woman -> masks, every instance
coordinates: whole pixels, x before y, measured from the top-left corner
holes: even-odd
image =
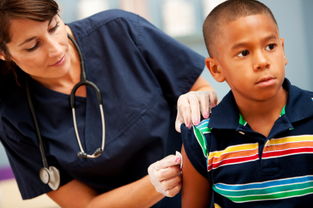
[[[5,148],[21,192],[22,198],[27,199],[46,193],[62,207],[149,207],[154,205],[161,207],[180,207],[177,202],[166,199],[156,204],[165,196],[174,196],[180,191],[179,159],[173,155],[162,158],[180,148],[179,136],[174,132],[174,118],[178,96],[189,91],[207,91],[212,89],[199,75],[204,67],[203,58],[171,39],[145,20],[136,15],[118,10],[106,11],[85,19],[65,25],[58,15],[58,5],[52,0],[3,0],[0,4],[0,46],[1,72],[6,71],[6,76],[2,76],[0,100],[0,138]],[[177,116],[178,127],[181,120],[191,127],[191,122],[198,123],[200,112],[207,118],[209,96],[212,103],[216,103],[215,93],[198,93],[192,92],[182,96],[177,109],[184,109],[187,105],[187,110]],[[74,86],[85,79],[92,81],[84,85]],[[194,105],[188,101],[195,96],[198,98]],[[69,105],[70,93],[77,95],[71,97],[72,111]],[[147,168],[151,164],[149,171],[151,177],[147,176]],[[99,89],[101,95],[95,93],[94,88]]]

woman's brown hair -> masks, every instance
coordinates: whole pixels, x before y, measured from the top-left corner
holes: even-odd
[[[43,21],[51,20],[54,16],[58,14],[59,10],[58,4],[53,0],[0,0],[0,53],[2,53],[6,59],[6,61],[0,60],[0,73],[3,74],[14,73],[16,76],[17,67],[10,59],[11,57],[8,49],[5,45],[11,41],[10,26],[10,21],[13,19],[28,19],[36,21],[45,22]]]

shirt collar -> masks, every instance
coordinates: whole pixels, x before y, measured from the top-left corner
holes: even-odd
[[[287,102],[286,106],[282,109],[281,116],[286,116],[287,120],[291,123],[299,121],[313,116],[313,92],[306,91],[299,88],[291,84],[288,79],[284,79],[283,88],[287,91],[288,95]],[[241,115],[238,108],[233,95],[231,91],[230,91],[215,108],[213,108],[208,128],[229,129],[237,129],[239,125],[244,127],[247,123]]]
[[[291,123],[293,123],[313,116],[313,92],[303,90],[295,86],[290,84],[289,80],[285,79],[284,84],[283,82],[283,87],[287,90],[288,94],[287,104],[285,109],[287,118],[289,119]]]

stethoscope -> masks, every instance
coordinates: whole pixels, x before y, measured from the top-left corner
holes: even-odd
[[[86,79],[85,69],[82,54],[78,45],[76,41],[68,34],[68,38],[71,40],[78,52],[80,60],[81,74],[80,82],[74,85],[70,95],[70,105],[72,112],[73,124],[78,145],[79,145],[80,151],[76,154],[80,158],[97,158],[103,153],[105,144],[105,121],[103,109],[103,105],[101,92],[96,84]],[[82,146],[80,137],[78,131],[76,116],[75,107],[75,96],[77,89],[83,85],[92,87],[95,90],[97,99],[99,105],[99,109],[101,117],[102,133],[102,140],[101,147],[97,148],[91,155],[85,152]],[[44,184],[48,184],[51,189],[54,190],[58,189],[60,184],[60,172],[56,167],[48,165],[43,139],[42,139],[39,126],[34,107],[31,96],[30,89],[28,82],[28,78],[26,78],[26,91],[27,99],[29,107],[32,117],[35,129],[42,161],[43,167],[39,171],[39,175],[40,179]]]

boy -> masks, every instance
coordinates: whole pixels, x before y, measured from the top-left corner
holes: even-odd
[[[285,66],[287,62],[284,52],[284,40],[280,38],[277,23],[269,8],[256,0],[229,0],[216,7],[205,20],[203,28],[206,45],[210,56],[206,61],[207,65],[212,76],[219,82],[226,81],[231,89],[218,106],[212,110],[211,119],[203,121],[197,126],[190,130],[182,125],[182,134],[184,145],[182,149],[183,161],[183,207],[208,207],[210,203],[217,207],[230,208],[243,207],[247,208],[262,207],[278,208],[312,207],[313,197],[313,111],[312,92],[305,91],[291,85],[285,77]]]

